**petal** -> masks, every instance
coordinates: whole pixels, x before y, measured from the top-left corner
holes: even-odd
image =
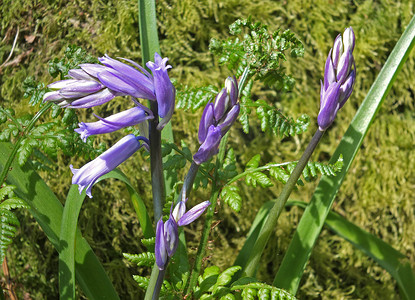
[[[114,169],[142,147],[142,145],[137,137],[131,134],[124,137],[109,149],[95,159],[85,165],[80,169],[75,169],[71,166],[72,174],[73,172],[72,184],[78,184],[80,193],[85,189],[88,196],[92,199],[91,190],[92,186],[98,178]]]
[[[90,108],[92,107],[101,105],[111,100],[115,97],[115,94],[108,89],[104,89],[96,93],[92,94],[86,96],[75,100],[71,102],[67,102],[67,105],[61,105],[65,107],[76,108]]]
[[[221,134],[223,137],[236,120],[238,116],[240,111],[240,106],[238,102],[226,115],[226,116],[222,122],[218,124],[218,128],[221,130]]]
[[[81,69],[91,76],[97,78],[98,78],[98,73],[99,73],[107,69],[107,68],[101,65],[97,64],[92,64],[86,63],[88,64],[82,64],[80,65]]]
[[[164,236],[164,226],[163,222],[161,217],[157,224],[156,231],[155,249],[155,253],[156,263],[159,269],[160,270],[164,270],[165,266],[167,262],[167,254]]]
[[[71,79],[68,79],[64,80],[60,80],[48,85],[48,89],[49,88],[53,90],[58,90],[63,88],[69,85],[76,83],[79,80]]]
[[[210,204],[210,202],[209,201],[205,201],[195,206],[190,210],[183,215],[178,222],[179,227],[180,226],[184,226],[187,225],[191,223],[201,215],[207,208]]]
[[[336,38],[334,44],[332,52],[332,61],[334,66],[336,66],[338,63],[339,59],[343,52],[343,45],[341,35],[339,34]]]
[[[344,52],[347,49],[353,52],[355,45],[355,35],[353,30],[352,27],[348,27],[350,28],[346,28],[343,34],[343,36]]]
[[[324,81],[324,89],[327,90],[330,84],[336,81],[335,71],[331,58],[332,49],[331,49],[327,58],[325,66]]]
[[[214,112],[212,103],[208,103],[205,108],[202,115],[199,126],[198,137],[199,143],[201,144],[205,141],[208,130],[209,127],[214,124],[214,120],[213,113]]]
[[[98,74],[98,78],[104,85],[110,89],[121,93],[125,95],[129,95],[138,98],[142,98],[151,100],[155,100],[155,96],[152,90],[154,86],[137,85],[137,83],[132,81],[127,77],[123,74],[115,70],[108,69],[108,70],[103,71]]]
[[[81,69],[71,69],[70,71],[69,69],[68,75],[70,76],[74,79],[79,80],[96,80],[95,78],[91,76],[83,70]]]
[[[65,98],[68,99],[79,98],[99,91],[105,87],[100,83],[96,81],[78,80],[75,83],[69,84],[61,89],[59,91],[60,95]]]
[[[214,106],[214,117],[216,121],[219,121],[223,116],[226,111],[229,107],[230,103],[230,98],[227,92],[226,88],[223,88],[217,95],[215,99]]]
[[[320,109],[317,120],[320,130],[323,131],[327,129],[331,125],[335,118],[339,107],[339,103],[338,101],[340,89],[340,83],[334,83],[330,85],[330,86],[324,94],[325,100],[323,100],[324,105]]]
[[[340,89],[339,102],[339,109],[342,108],[345,103],[350,96],[353,90],[356,74],[355,69],[353,69],[349,76],[346,80],[345,83],[341,85]]]
[[[123,74],[124,77],[128,78],[133,85],[138,86],[145,86],[152,87],[153,83],[152,78],[150,78],[136,69],[126,64],[115,59],[110,58],[107,54],[103,57],[99,58],[100,62],[122,74]],[[151,88],[151,93],[153,89]]]
[[[170,217],[166,222],[164,225],[164,231],[165,245],[167,253],[169,257],[172,257],[176,251],[178,244],[178,229],[176,221],[175,221]]]
[[[186,205],[184,201],[180,201],[175,207],[172,213],[172,215],[174,219],[176,222],[183,216],[186,211]]]
[[[197,152],[193,157],[195,163],[200,165],[202,163],[207,161],[214,155],[218,153],[218,150],[221,139],[221,130],[213,125],[211,125],[208,130],[208,132],[205,140]]]

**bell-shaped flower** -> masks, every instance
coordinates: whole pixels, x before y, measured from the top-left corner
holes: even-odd
[[[168,123],[171,118],[174,111],[175,103],[175,94],[176,92],[174,87],[170,80],[167,72],[171,67],[170,65],[166,65],[168,58],[163,58],[157,53],[155,53],[154,62],[147,62],[147,66],[152,72],[154,80],[154,85],[155,95],[157,100],[158,106],[158,114],[162,119],[157,127],[158,130],[160,130]]]
[[[73,174],[72,180],[72,184],[77,184],[81,194],[84,189],[87,195],[92,199],[91,189],[96,180],[114,169],[132,155],[144,145],[144,143],[149,143],[148,140],[140,136],[137,137],[131,133],[120,140],[109,149],[93,160],[85,165],[80,169],[76,169],[71,165],[70,167]]]
[[[79,133],[83,141],[86,142],[86,140],[89,136],[99,134],[110,133],[129,126],[133,126],[153,118],[152,112],[140,106],[137,106],[110,116],[106,118],[103,118],[96,116],[100,120],[96,122],[86,123],[82,122],[77,125],[80,127],[75,129],[75,132]]]
[[[198,138],[201,145],[198,151],[193,157],[194,161],[198,164],[205,162],[218,152],[219,145],[222,137],[226,134],[237,118],[239,114],[240,108],[238,101],[238,84],[235,77],[228,77],[225,82],[225,88],[220,91],[217,95],[214,103],[208,103],[204,110],[199,126]]]
[[[174,110],[175,102],[175,89],[168,76],[168,70],[172,66],[166,65],[168,58],[162,58],[156,52],[154,62],[148,62],[147,66],[151,70],[152,74],[132,60],[122,59],[133,65],[134,67],[105,55],[98,60],[104,65],[94,64],[80,64],[81,69],[74,69],[69,71],[68,75],[71,79],[58,81],[48,86],[52,91],[45,94],[44,101],[48,101],[53,102],[63,107],[78,108],[88,108],[106,103],[117,96],[130,96],[134,98],[139,98],[157,101],[158,110],[158,114],[162,119],[157,127],[160,131],[170,120]]]
[[[209,201],[202,202],[186,212],[186,208],[185,204],[187,200],[181,201],[176,205],[174,209],[171,208],[169,219],[164,223],[161,218],[157,224],[156,233],[155,250],[156,264],[160,270],[164,270],[168,262],[168,258],[173,256],[177,249],[179,239],[178,234],[178,226],[184,226],[189,224],[198,218],[206,209],[210,205]]]
[[[110,90],[99,82],[93,79],[73,79],[61,80],[47,86],[52,90],[52,91],[45,94],[43,100],[53,102],[62,107],[79,108],[88,108],[106,103],[111,100],[116,96],[115,92]]]
[[[343,38],[340,34],[335,39],[333,47],[330,51],[325,66],[324,84],[322,81],[321,83],[320,102],[320,110],[317,121],[318,121],[319,129],[322,131],[326,130],[333,122],[339,109],[343,106],[352,93],[356,75],[356,71],[354,59],[352,52],[353,52],[355,44],[355,36],[351,26],[344,31]]]

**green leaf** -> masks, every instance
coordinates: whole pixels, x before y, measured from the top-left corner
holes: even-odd
[[[60,202],[46,184],[32,168],[27,164],[21,167],[16,162],[12,164],[12,171],[8,173],[7,180],[8,183],[16,186],[15,195],[22,199],[28,204],[30,213],[32,214],[56,249],[60,252],[59,236],[63,210],[62,204]],[[76,235],[76,250],[75,254],[76,272],[76,278],[78,282],[88,299],[119,299],[112,285],[101,264],[86,241],[78,231]],[[7,158],[11,153],[11,144],[2,142],[0,145],[0,169],[4,168]]]
[[[16,197],[12,198],[10,198],[0,203],[0,209],[11,210],[11,209],[20,208],[28,208],[28,205],[22,200]]]
[[[137,266],[144,266],[151,267],[155,262],[155,254],[151,252],[144,252],[146,253],[135,254],[123,253],[123,256],[128,260],[133,263],[137,264]]]
[[[241,267],[239,266],[234,266],[227,269],[221,273],[219,274],[215,287],[216,288],[220,286],[224,286],[231,283],[232,278],[235,273],[241,269]]]
[[[11,244],[17,230],[17,228],[20,224],[16,216],[10,211],[6,209],[0,208],[0,258],[3,262],[8,246]]]
[[[302,217],[274,280],[274,285],[285,289],[295,294],[298,288],[302,275],[315,243],[321,231],[323,225],[338,191],[374,119],[376,114],[402,67],[415,43],[415,17],[413,17],[405,31],[396,45],[372,86],[337,148],[332,157],[332,162],[342,153],[344,156],[344,167],[340,173],[335,177],[323,176],[320,181],[310,202]],[[413,298],[414,293],[408,295],[408,291],[415,287],[414,283],[408,285],[404,285],[398,281],[403,292],[402,297],[409,299]]]
[[[199,108],[205,106],[209,101],[214,99],[218,91],[214,86],[210,85],[206,87],[197,87],[181,86],[177,87],[176,100],[176,109],[190,110],[194,112]]]
[[[220,196],[222,198],[224,202],[230,206],[230,208],[236,212],[240,212],[242,202],[242,198],[239,193],[240,193],[240,191],[238,187],[233,185],[226,185],[222,190]]]
[[[75,249],[76,244],[75,240],[77,224],[80,210],[84,199],[86,195],[84,190],[81,195],[79,193],[77,185],[72,185],[66,200],[62,219],[60,235],[60,246],[61,250],[59,254],[59,285],[61,298],[68,299],[73,299],[75,296]],[[121,180],[126,184],[132,200],[134,208],[135,208],[141,225],[146,238],[154,237],[154,232],[150,220],[143,202],[136,192],[127,178],[120,170],[114,170],[100,177],[95,184],[105,179],[114,178]]]
[[[345,219],[345,218],[334,212],[330,211],[325,221],[325,225],[329,228],[336,234],[348,241],[355,247],[363,252],[377,262],[382,267],[392,275],[405,295],[415,295],[415,275],[411,267],[411,264],[408,258],[403,254],[392,247],[387,243]],[[304,209],[307,207],[307,203],[299,201],[287,201],[287,206],[295,205]]]

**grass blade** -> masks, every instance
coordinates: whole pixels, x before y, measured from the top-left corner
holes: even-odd
[[[63,207],[59,200],[46,184],[32,168],[27,164],[21,168],[16,162],[12,164],[12,170],[8,173],[7,180],[8,183],[16,186],[15,194],[26,202],[30,206],[29,210],[58,252],[60,251],[59,237],[63,212]],[[119,298],[101,264],[86,241],[78,231],[76,234],[76,249],[75,256],[76,272],[75,276],[81,288],[84,292],[88,299],[119,299]],[[9,143],[0,142],[0,168],[3,169],[7,159],[11,153],[13,145]]]
[[[397,43],[375,81],[332,157],[331,162],[335,162],[341,153],[344,157],[344,166],[342,171],[335,177],[322,176],[311,200],[302,217],[288,249],[274,280],[274,285],[284,289],[295,295],[297,291],[302,275],[312,250],[338,191],[360,147],[379,108],[391,87],[414,45],[415,31],[415,16],[410,22],[407,28]]]

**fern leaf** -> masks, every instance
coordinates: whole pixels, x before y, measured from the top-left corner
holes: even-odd
[[[0,204],[0,209],[11,210],[11,209],[20,208],[28,208],[28,206],[23,200],[16,197],[11,197],[13,198],[9,198],[1,203]]]
[[[141,241],[145,247],[150,248],[150,247],[154,247],[155,245],[155,237],[151,237],[153,238],[143,239],[145,238],[141,239]]]
[[[17,228],[20,224],[16,216],[10,211],[6,209],[0,208],[0,260],[3,261],[8,247],[11,244],[17,230]]]
[[[260,186],[265,188],[273,185],[270,179],[266,175],[261,172],[257,171],[258,172],[250,172],[246,174],[245,180],[247,184],[252,186],[256,187],[258,183]],[[260,159],[260,155],[258,154],[257,154],[247,163],[245,171],[249,171],[251,169],[257,168],[259,164]]]
[[[242,197],[239,195],[240,191],[238,187],[236,186],[231,185],[227,185],[222,189],[221,194],[221,198],[223,198],[224,202],[229,205],[230,208],[236,212],[239,212],[241,208],[242,201]]]
[[[137,266],[144,266],[151,267],[155,262],[155,254],[150,252],[144,252],[146,253],[135,254],[123,253],[124,258],[133,263],[137,264]]]
[[[211,100],[215,97],[218,92],[214,86],[210,85],[206,87],[202,87],[192,88],[188,86],[178,87],[176,95],[176,108],[179,109],[190,110],[194,112],[199,108],[204,106]]]
[[[148,278],[141,276],[137,275],[133,275],[133,279],[138,283],[138,286],[145,290],[147,289],[149,282],[149,278]]]

